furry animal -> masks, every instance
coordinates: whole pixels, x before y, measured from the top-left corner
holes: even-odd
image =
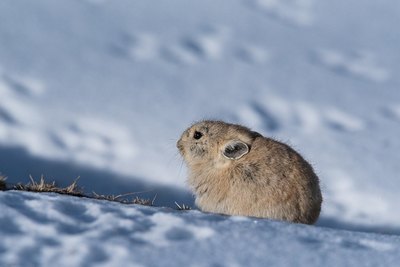
[[[310,164],[305,161],[300,154],[285,144],[266,137],[243,126],[219,121],[203,121],[193,125],[184,131],[177,144],[178,148],[188,167],[189,174],[188,183],[194,193],[196,205],[203,211],[223,214],[260,217],[306,224],[314,224],[320,215],[322,199],[318,178]]]

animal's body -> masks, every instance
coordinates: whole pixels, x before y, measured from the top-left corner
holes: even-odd
[[[312,224],[318,219],[321,209],[322,197],[319,185],[319,180],[310,164],[297,152],[285,144],[266,137],[243,126],[217,121],[203,121],[193,125],[183,133],[177,145],[188,167],[189,173],[188,183],[193,191],[196,198],[196,204],[202,211],[233,215],[261,217],[307,224]]]

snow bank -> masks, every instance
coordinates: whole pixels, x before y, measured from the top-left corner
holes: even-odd
[[[124,205],[110,202],[50,194],[29,193],[8,191],[0,193],[0,239],[0,266],[7,266],[238,266],[397,266],[400,259],[400,238],[396,236],[389,236],[334,230],[327,228],[286,223],[243,217],[232,217],[201,213],[197,211],[178,211],[167,208],[159,208],[134,205]]]

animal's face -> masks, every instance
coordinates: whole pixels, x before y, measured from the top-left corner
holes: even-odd
[[[233,160],[237,160],[249,152],[249,144],[252,139],[252,133],[246,128],[239,126],[216,121],[204,121],[195,124],[183,132],[182,136],[177,143],[177,146],[188,165],[207,162],[211,163],[222,162],[228,162]]]
[[[218,138],[217,134],[211,125],[206,125],[208,124],[203,122],[196,124],[184,131],[180,139],[177,143],[177,146],[187,163],[191,163],[202,162],[209,158],[214,150],[218,142]]]

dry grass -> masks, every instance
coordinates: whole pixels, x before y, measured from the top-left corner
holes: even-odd
[[[42,175],[39,182],[35,181],[31,175],[29,184],[22,184],[20,183],[15,185],[9,189],[16,190],[32,192],[51,192],[55,193],[88,198],[104,200],[116,202],[124,204],[137,204],[151,206],[153,205],[155,198],[153,200],[147,199],[143,199],[136,196],[130,199],[126,198],[128,196],[134,195],[139,193],[131,193],[116,195],[103,195],[95,193],[94,191],[92,195],[85,195],[82,189],[78,186],[77,182],[79,177],[70,185],[66,187],[58,187],[55,182],[46,182],[44,177]],[[6,179],[0,176],[0,190],[6,190],[7,188],[4,180]]]
[[[176,201],[175,204],[176,205],[178,210],[191,210],[191,207],[184,204],[179,205]]]
[[[137,194],[139,193],[129,193],[117,195],[101,195],[94,192],[93,193],[93,198],[98,199],[112,201],[121,203],[126,204],[138,204],[142,205],[153,206],[153,205],[155,198],[152,199],[154,200],[147,199],[143,199],[136,196],[130,199],[126,198],[128,196]]]
[[[94,192],[90,195],[85,195],[81,187],[79,187],[77,183],[79,179],[79,177],[72,182],[69,186],[65,187],[58,187],[55,182],[46,182],[44,176],[41,176],[39,182],[35,181],[35,179],[31,176],[29,176],[30,182],[26,184],[19,183],[15,185],[7,187],[6,181],[6,177],[0,175],[0,191],[11,190],[15,190],[33,192],[49,192],[68,195],[95,199],[104,200],[126,204],[136,204],[149,206],[153,206],[157,195],[152,199],[144,199],[137,196],[139,194],[145,192],[137,192],[115,195],[108,195],[98,194]],[[175,203],[178,210],[191,210],[191,207],[184,204],[179,205],[176,201]],[[134,196],[130,198],[129,196]]]
[[[30,182],[27,184],[18,184],[13,187],[14,190],[17,190],[33,192],[52,192],[62,194],[77,196],[82,197],[84,196],[83,191],[77,184],[79,177],[70,185],[66,187],[57,187],[54,181],[50,183],[46,182],[43,176],[42,175],[39,182],[35,181],[31,175],[30,178]]]
[[[0,175],[0,191],[2,191],[6,190],[6,182],[5,184],[6,177]]]

